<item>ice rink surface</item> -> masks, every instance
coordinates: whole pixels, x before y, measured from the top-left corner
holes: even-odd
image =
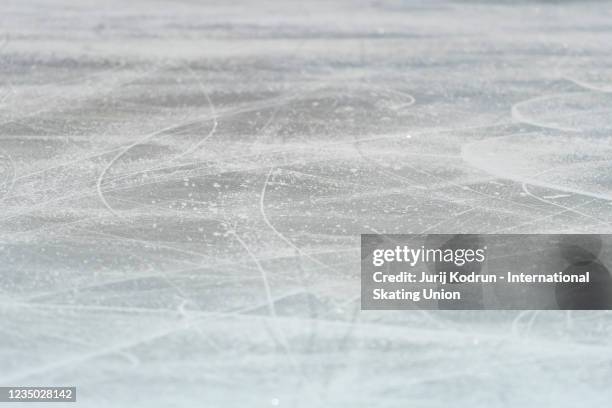
[[[612,399],[612,314],[608,312],[360,312],[359,307],[359,233],[612,233],[612,3],[603,1],[192,1],[38,1],[4,0],[0,22],[0,385],[77,385],[79,403],[65,406],[102,407],[491,407],[603,407]]]

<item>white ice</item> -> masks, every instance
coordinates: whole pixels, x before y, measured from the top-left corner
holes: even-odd
[[[0,385],[77,385],[79,407],[394,407],[501,406],[548,407],[607,406],[612,395],[612,314],[605,312],[361,312],[359,308],[359,233],[491,233],[611,232],[612,215],[612,4],[602,1],[263,1],[181,1],[5,0],[0,15]]]

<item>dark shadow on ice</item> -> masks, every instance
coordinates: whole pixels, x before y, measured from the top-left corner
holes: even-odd
[[[592,310],[612,308],[612,277],[606,267],[599,261],[598,257],[602,248],[602,242],[600,237],[596,235],[567,235],[562,238],[559,244],[560,255],[571,264],[564,270],[563,274],[580,275],[590,272],[590,281],[585,283],[557,283],[555,287],[556,298],[559,309]]]

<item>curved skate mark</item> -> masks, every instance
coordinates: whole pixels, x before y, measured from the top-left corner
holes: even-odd
[[[300,254],[305,257],[311,260],[317,264],[327,269],[331,270],[335,272],[335,269],[304,252],[301,248],[296,245],[283,234],[275,228],[273,224],[270,221],[266,213],[265,208],[265,197],[270,178],[275,169],[273,166],[269,171],[267,175],[260,195],[259,206],[260,212],[265,223],[277,236],[287,244],[294,249]]]
[[[267,302],[267,308],[276,332],[274,335],[276,341],[284,350],[291,364],[293,365],[297,372],[301,372],[299,365],[278,322],[278,317],[275,306],[275,302],[273,297],[268,279],[267,274],[260,261],[242,239],[238,235],[233,229],[227,232],[232,235],[246,251],[260,272],[261,279],[264,289]]]
[[[598,200],[595,198],[580,204],[572,207],[567,207],[570,209],[563,209],[560,211],[541,217],[531,220],[527,222],[504,228],[491,232],[496,233],[504,232],[518,228],[524,226],[530,225],[567,213],[576,213],[572,210],[575,210],[588,205]],[[572,194],[557,194],[552,196],[541,196],[539,201],[544,201],[551,204],[553,203],[546,200],[558,198],[571,197]],[[541,175],[555,170],[554,166],[553,168],[536,174],[537,175]],[[529,195],[528,191],[525,191],[526,187],[524,183],[522,183],[522,188],[525,193]],[[531,194],[530,196],[537,199],[535,195]]]
[[[510,200],[506,200],[497,196],[484,193],[474,189],[466,185],[462,185],[455,182],[446,180],[436,175],[426,171],[418,169],[405,163],[403,164],[414,172],[439,181],[445,186],[450,186],[464,191],[468,191],[477,195],[491,199],[518,206],[533,209],[533,206]],[[366,156],[358,145],[362,140],[353,135],[355,139],[353,144],[360,155],[364,160],[370,162],[379,168],[380,172],[390,177],[408,184],[408,185],[416,190],[430,191],[428,188],[421,185],[418,185],[408,178],[387,170],[385,166]],[[446,200],[450,199],[447,196],[432,192],[433,197],[441,197]],[[486,207],[474,206],[474,208],[484,208]],[[487,128],[491,126],[483,126]],[[434,132],[426,132],[429,133],[436,133]],[[418,132],[421,134],[424,132]]]
[[[227,109],[218,113],[215,111],[213,115],[201,120],[209,120],[213,119],[216,123],[218,119],[231,117],[232,116],[268,108],[276,108],[271,116],[275,116],[278,111],[287,103],[293,100],[296,96],[308,93],[315,92],[317,88],[311,89],[304,89],[300,91],[280,96],[276,98],[272,98],[262,101],[256,102],[247,106]],[[126,173],[112,179],[113,182],[124,180],[132,176],[149,172],[171,169],[181,167],[191,163],[181,163],[183,164],[164,166],[158,166]],[[228,158],[224,161],[229,162],[239,158],[259,157],[262,153],[248,153],[246,154]],[[175,126],[177,127],[200,122],[197,120]],[[269,119],[265,127],[258,132],[264,131],[271,122]],[[183,156],[187,153],[177,155],[174,159],[167,160],[167,162]],[[193,149],[189,149],[189,153],[197,149],[198,146]],[[276,151],[281,153],[287,150],[283,149]],[[213,134],[217,126],[215,125],[212,130]],[[205,140],[198,143],[200,146]]]
[[[541,312],[540,310],[535,310],[529,320],[527,327],[527,332],[528,334],[531,332],[536,320],[536,319]]]
[[[133,148],[157,136],[182,125],[177,125],[175,124],[155,132],[151,133],[129,145],[118,153],[104,168],[100,174],[97,181],[96,186],[97,193],[99,198],[108,211],[119,219],[127,219],[115,211],[106,200],[101,187],[106,174],[116,162]]]
[[[165,326],[163,330],[152,331],[136,338],[118,342],[107,347],[93,351],[80,354],[35,367],[25,369],[1,378],[2,382],[8,383],[51,371],[79,365],[92,359],[116,353],[117,351],[127,349],[191,329],[193,324],[202,324],[218,317],[226,318],[231,317],[241,320],[252,320],[253,316],[243,315],[243,308],[231,311],[219,312],[212,312],[198,311],[197,316],[186,322],[179,322],[179,324]],[[366,335],[383,338],[401,339],[405,340],[407,336],[427,342],[446,344],[450,341],[462,341],[466,344],[472,344],[474,332],[450,328],[442,333],[438,330],[420,328],[415,338],[415,332],[412,328],[378,322],[360,322]],[[1,306],[9,308],[53,309],[62,310],[79,310],[103,312],[138,313],[154,313],[158,315],[160,311],[176,316],[176,311],[166,311],[158,309],[130,308],[99,306],[69,305],[48,304],[44,305],[2,302]],[[573,342],[572,347],[587,356],[594,357],[601,356],[601,352],[609,352],[608,348],[595,344],[586,345]],[[536,338],[531,342],[544,352],[552,350],[551,355],[556,355],[559,344],[558,340],[553,341],[542,338]],[[345,328],[349,323],[345,321],[320,320],[320,324],[324,325],[328,330]],[[477,334],[482,338],[497,343],[508,339],[498,334],[492,334],[484,331]],[[303,319],[298,317],[280,318],[281,321],[306,323],[311,319]],[[271,320],[266,316],[260,316],[261,320]]]
[[[389,106],[389,108],[395,111],[400,111],[412,106],[417,102],[414,96],[406,92],[401,91],[385,86],[377,85],[377,84],[357,82],[358,83],[352,83],[345,88],[350,91],[354,90],[359,91],[368,91],[371,95],[361,95],[358,93],[351,93],[351,98],[360,99],[370,102],[373,96],[372,93],[376,92],[380,94],[394,95],[405,99],[407,101]]]
[[[98,189],[97,186],[94,188],[85,190],[53,198],[34,205],[27,209],[10,215],[6,217],[0,218],[0,221],[7,221],[26,214],[49,205],[49,204],[61,202],[66,200],[87,197],[97,194]],[[149,182],[138,184],[141,186],[151,185],[163,182],[181,179],[185,176],[169,176],[165,177],[159,177],[150,179]],[[103,188],[102,192],[113,192],[133,188],[133,186],[120,186],[122,187],[108,188]],[[46,172],[52,168],[47,168],[34,173],[18,177],[14,180],[18,180],[36,174]],[[174,166],[161,167],[158,169],[169,169],[180,168],[188,165],[187,163]],[[127,174],[110,180],[111,182],[118,181],[128,178],[131,174]],[[102,155],[122,149],[118,148],[99,154]],[[88,160],[85,158],[74,160],[74,163],[84,160]],[[70,164],[69,163],[65,163],[54,167],[59,167]],[[143,170],[132,173],[133,174],[137,174],[143,171],[151,171],[149,170]]]
[[[62,304],[45,304],[17,302],[0,302],[0,307],[11,308],[25,308],[45,311],[49,309],[56,310],[71,310],[103,312],[112,312],[142,314],[166,314],[172,317],[181,317],[176,309],[168,309],[133,307]],[[458,339],[467,340],[470,344],[473,339],[474,333],[461,325],[449,325],[447,333],[442,333],[438,330],[420,328],[422,336],[420,339],[436,343],[445,344],[451,339]],[[219,317],[225,318],[232,317],[237,319],[252,320],[254,315],[244,314],[254,310],[250,305],[249,307],[224,311],[192,311],[194,316],[189,322],[196,323],[210,322],[212,318]],[[414,336],[415,332],[412,328],[382,321],[368,321],[360,323],[371,334],[383,337],[387,334],[380,331],[388,328],[393,330],[392,336],[405,340],[407,336]],[[319,319],[322,324],[329,328],[343,328],[351,323],[345,320],[329,320]],[[479,335],[489,340],[496,342],[508,340],[505,333],[497,334],[484,331]],[[609,347],[596,344],[592,345],[576,344],[583,351],[593,349],[594,355],[603,351],[609,351]],[[290,322],[299,321],[304,327],[311,318],[291,317],[278,317],[279,322],[285,321]],[[541,346],[550,349],[550,345],[559,345],[557,340],[549,340],[545,339],[533,339]],[[271,316],[257,316],[257,319],[266,320],[271,320]],[[283,294],[283,298],[287,296],[295,296],[295,292]],[[184,327],[188,330],[192,327]],[[260,305],[254,306],[259,309]]]
[[[83,197],[89,197],[96,194],[96,190],[93,188],[84,192],[77,192],[50,199],[19,212],[0,218],[0,221],[5,222],[30,213],[38,209],[46,207],[53,203],[59,203],[66,200],[75,199]],[[151,179],[146,183],[139,184],[139,186],[145,186],[175,180],[183,179],[184,175],[177,176],[173,175]],[[121,187],[107,188],[103,188],[103,192],[114,192],[131,189],[134,186],[119,186]],[[394,177],[401,181],[406,181],[403,178],[392,173],[388,173],[390,177]],[[257,166],[250,170],[255,170],[264,169],[269,166]],[[87,221],[88,219],[101,218],[100,216],[83,219],[80,221]],[[326,202],[325,198],[317,201]],[[398,190],[394,190],[390,193],[396,193]],[[211,173],[208,175],[217,174],[219,173]],[[115,198],[115,200],[124,200],[122,199]],[[259,154],[255,154],[254,156],[259,156]],[[26,233],[30,231],[22,231]]]
[[[408,99],[408,101],[398,105],[392,106],[391,108],[396,111],[399,111],[404,109],[410,107],[415,104],[416,100],[413,95],[387,87],[382,87],[375,85],[369,85],[375,89],[379,89],[383,92],[400,96]]]
[[[577,79],[567,75],[561,75],[561,78],[573,83],[578,86],[585,89],[597,92],[608,93],[612,92],[612,84],[604,86],[598,86],[588,82]]]
[[[235,231],[235,228],[230,229],[226,228],[227,233],[233,236],[236,240],[246,251],[260,272],[266,298],[266,304],[269,314],[272,319],[275,330],[271,333],[275,342],[281,346],[288,358],[291,364],[300,375],[301,378],[305,378],[293,353],[285,336],[278,323],[278,317],[275,306],[275,302],[273,297],[268,279],[267,274],[260,261],[246,244]],[[272,122],[276,114],[280,109],[282,105],[277,105],[275,110],[268,121],[261,130],[260,132],[264,131]],[[222,205],[222,211],[224,215],[225,213],[224,209]]]
[[[183,298],[176,310],[181,319],[188,322],[194,319],[193,312],[197,312],[200,306],[191,299],[187,299]],[[217,343],[201,329],[200,325],[194,325],[193,330],[209,345],[217,351],[220,351],[221,349]],[[187,309],[187,307],[191,302],[196,308],[195,310]]]
[[[7,221],[27,214],[44,207],[51,203],[60,202],[69,199],[96,195],[97,187],[92,190],[87,190],[84,192],[77,192],[54,198],[35,205],[29,208],[8,216],[0,218],[0,221]],[[424,135],[435,133],[443,133],[457,131],[478,129],[501,126],[511,123],[499,123],[501,124],[472,126],[457,128],[444,128],[425,131],[413,132],[413,134]],[[386,140],[390,140],[405,137],[405,134],[393,134],[391,135],[375,136],[366,138],[358,139],[361,142]],[[348,140],[339,142],[327,143],[321,147],[332,148],[336,146],[355,145],[355,141]],[[262,154],[258,153],[250,153],[229,157],[226,161],[232,161],[236,159],[258,157]],[[112,181],[119,181],[142,172],[142,170],[131,173],[127,173],[112,179]],[[17,177],[16,180],[35,174],[41,173],[54,168],[61,167],[70,163],[65,163],[57,166],[53,166],[28,175]],[[413,183],[401,176],[396,175],[390,172],[384,172],[389,176],[405,182],[408,181],[412,185]],[[265,153],[271,154],[291,151],[284,148],[270,150]],[[116,191],[131,188],[131,186],[126,187],[108,188],[103,189],[104,192]],[[159,167],[159,169],[166,169],[179,168],[187,164],[179,164],[181,165],[166,166]],[[172,180],[172,178],[161,178],[146,184],[152,184],[167,180]],[[104,153],[118,151],[122,148],[115,148]],[[371,161],[367,157],[361,156],[366,160]],[[261,166],[257,168],[266,168],[269,166]],[[183,126],[186,124],[180,124],[175,127]],[[73,162],[78,162],[83,159],[78,159]],[[374,162],[379,168],[381,166],[375,162]],[[185,122],[188,124],[194,122]],[[518,205],[520,203],[512,203]],[[491,197],[498,199],[497,197]]]
[[[113,209],[107,201],[102,193],[101,188],[102,181],[106,173],[114,164],[118,160],[132,148],[168,130],[168,128],[164,129],[164,130],[151,134],[122,150],[118,155],[114,157],[104,169],[98,178],[97,187],[98,195],[105,206],[111,213],[120,218],[124,218]],[[210,131],[204,138],[182,153],[172,158],[174,159],[178,159],[195,150],[208,140],[215,132],[218,126],[217,115],[213,104],[201,81],[199,79],[190,68],[188,68],[189,72],[197,81],[201,90],[208,102],[212,117],[213,123]],[[176,125],[171,127],[176,129]]]
[[[163,273],[165,274],[179,275],[186,272],[190,272],[206,270],[214,270],[221,267],[239,267],[248,271],[252,270],[249,266],[244,264],[248,261],[211,262],[210,256],[206,254],[174,247],[167,245],[136,238],[130,238],[114,234],[106,233],[95,231],[85,228],[79,230],[97,236],[103,239],[107,239],[112,243],[116,243],[117,240],[135,244],[141,244],[145,248],[154,247],[185,255],[195,256],[202,259],[199,261],[192,261],[188,259],[181,259],[179,263],[190,265],[186,267],[173,269]],[[116,279],[109,279],[101,282],[91,283],[74,287],[65,288],[44,292],[40,292],[20,298],[15,301],[24,301],[28,302],[37,301],[43,299],[47,300],[51,297],[64,293],[71,293],[76,289],[80,291],[102,288],[128,282],[132,282],[152,278],[161,278],[160,272],[146,272],[133,276]],[[225,283],[230,282],[242,282],[255,280],[257,278],[243,277],[222,280],[217,282]],[[175,258],[167,257],[166,260],[175,260]],[[270,257],[264,259],[268,260],[277,258]],[[198,306],[195,302],[191,299],[191,303]],[[186,297],[185,301],[189,301],[191,298]]]
[[[212,137],[216,130],[218,126],[217,114],[213,103],[201,80],[188,65],[186,68],[190,74],[196,81],[202,93],[206,99],[211,113],[211,120],[213,121],[213,125],[207,135],[198,142],[193,145],[192,147],[187,149],[182,153],[172,158],[171,160],[176,160],[181,158],[187,155],[201,147],[206,141]]]
[[[277,106],[277,104],[286,102],[286,97],[276,99],[263,101],[260,105],[256,104],[246,107],[229,109],[210,117],[201,118],[201,121],[205,121],[213,119],[216,120],[222,117],[231,117],[231,116],[273,106]],[[94,153],[90,155],[66,162],[54,165],[34,172],[19,176],[16,180],[18,180],[43,173],[48,171],[67,166],[98,157],[121,150],[125,147],[120,146],[115,148]],[[153,170],[164,169],[165,167],[141,170],[126,174],[112,180],[115,181],[134,175]],[[193,120],[173,126],[170,130],[175,127],[179,127],[200,122],[200,120]],[[173,168],[171,166],[167,168]]]
[[[280,327],[274,299],[272,295],[271,288],[268,280],[267,273],[260,261],[251,250],[249,246],[244,242],[236,232],[236,228],[225,227],[227,234],[232,235],[236,240],[246,251],[259,271],[264,288],[267,304],[268,311],[273,323],[274,329],[271,334],[276,343],[283,349],[290,363],[298,374],[302,380],[307,380],[299,365],[292,351],[288,341]],[[269,119],[257,133],[261,134],[271,125],[276,115],[283,105],[279,104],[272,113]],[[265,190],[273,168],[271,168],[268,174],[260,196],[260,209],[263,204],[263,199],[265,195]],[[221,205],[221,209],[225,219],[228,219],[225,209],[225,205]],[[265,218],[265,210],[263,213]]]
[[[53,169],[59,168],[104,155],[121,149],[121,147],[117,147],[111,149],[96,153],[67,162],[60,164],[51,166],[47,168],[16,177],[15,180],[19,180],[43,173]],[[115,85],[108,90],[108,93],[120,86],[123,86],[148,75],[160,69],[158,66],[141,72],[136,72],[136,77],[133,78],[134,75],[126,79],[116,80],[112,81],[110,85]],[[118,70],[120,68],[117,67],[92,74],[83,76],[75,79],[73,78],[65,81],[61,81],[42,85],[42,87],[48,87],[68,83],[78,83],[88,79],[94,78],[108,73],[112,73]],[[43,109],[41,110],[27,115],[24,117],[30,117],[49,110],[47,109]],[[13,119],[2,123],[3,125],[23,119],[23,116],[19,119]],[[54,106],[57,104],[49,104]]]
[[[90,233],[122,240],[137,243],[144,247],[150,247],[167,249],[176,252],[185,254],[194,255],[199,257],[206,258],[205,255],[194,251],[190,251],[177,248],[168,245],[160,244],[160,243],[137,238],[129,238],[114,234],[93,231],[83,228],[80,229]],[[157,273],[151,274],[152,276],[160,279],[168,285],[168,287],[173,289],[180,298],[183,303],[187,302],[193,304],[196,308],[200,306],[190,295],[186,294],[180,286],[172,281],[168,273],[163,270],[159,270]],[[181,261],[196,266],[197,266],[197,263],[188,261]]]
[[[474,130],[513,124],[515,122],[505,122],[492,125],[487,125],[471,126],[456,128],[443,128],[426,131],[413,132],[413,134],[420,135],[425,135],[435,133],[446,133],[460,131]],[[230,111],[222,113],[218,116],[220,118],[271,107],[277,107],[285,102],[289,102],[296,94],[292,94],[288,97],[285,97],[277,102],[259,106],[251,106],[242,110]],[[126,173],[111,180],[114,181],[120,181],[135,175],[145,172],[171,169],[189,165],[189,163],[175,165],[163,166]],[[358,139],[361,142],[377,141],[386,140],[401,139],[405,138],[405,134],[396,134],[375,136]],[[258,152],[232,156],[224,159],[222,163],[232,162],[239,159],[246,159],[260,157],[262,153]],[[348,140],[323,144],[320,147],[325,149],[339,146],[354,145],[356,142]],[[406,155],[425,156],[435,158],[457,158],[457,156],[451,155],[421,154],[419,153],[405,153]],[[289,153],[294,150],[280,147],[265,151],[266,154],[274,154]],[[315,92],[316,89],[302,91],[302,94],[307,93]],[[252,170],[266,168],[269,166],[260,166]],[[222,160],[215,161],[210,162],[217,163]],[[263,127],[258,133],[265,130]],[[304,146],[305,150],[309,146]]]
[[[535,317],[535,311],[531,310],[527,310],[523,311],[520,311],[513,320],[511,325],[511,329],[512,335],[516,337],[520,337],[520,327],[522,320],[526,317],[531,316],[532,320],[534,315]]]
[[[11,214],[0,219],[0,222],[5,222],[21,216],[26,215],[38,209],[46,207],[54,203],[58,203],[67,200],[93,196],[97,194],[97,188],[92,188],[81,192],[82,191],[70,193],[59,197],[56,197],[34,205],[19,212]],[[172,175],[153,178],[150,178],[148,182],[138,184],[139,187],[152,185],[165,182],[184,179],[185,175]],[[101,189],[104,193],[133,189],[132,185]],[[253,170],[269,168],[267,166],[261,166],[251,169]],[[181,167],[185,165],[181,165],[179,166],[170,166],[167,168]],[[206,175],[221,174],[219,173],[207,173]],[[115,200],[126,200],[124,199],[119,199],[115,198]],[[258,154],[252,156],[258,156]],[[114,182],[116,179],[112,179]]]
[[[176,274],[205,269],[213,269],[221,267],[233,267],[240,266],[244,268],[251,269],[241,261],[212,262],[209,256],[201,252],[187,250],[164,244],[155,241],[151,242],[143,239],[126,237],[114,234],[95,231],[88,228],[78,228],[82,231],[108,239],[112,242],[119,240],[143,245],[145,247],[155,247],[186,255],[194,256],[202,258],[202,262],[196,262],[185,259],[180,262],[191,265],[190,267],[175,269],[166,273]],[[129,282],[144,278],[159,277],[159,273],[144,273],[134,277],[110,280],[102,282],[79,286],[78,289],[83,290],[102,287],[119,283]],[[39,293],[20,299],[30,301],[56,295],[62,293],[72,292],[75,288],[68,288],[55,291]],[[353,252],[359,250],[351,248],[344,250],[323,251],[313,252],[316,254],[326,254],[342,252]],[[285,255],[278,255],[264,258],[266,260],[282,259],[288,257]],[[243,279],[231,279],[227,282],[251,280],[251,278],[245,278]],[[77,220],[72,223],[78,223],[84,220]],[[52,228],[44,228],[44,231],[50,230]],[[62,226],[57,226],[54,228],[59,228]]]
[[[612,226],[612,222],[609,222],[590,215],[579,211],[571,207],[564,206],[560,204],[547,200],[536,195],[531,192],[527,187],[527,182],[523,182],[521,185],[523,191],[529,196],[539,201],[547,204],[552,206],[560,208],[564,210],[595,221],[599,224],[603,224],[608,226]]]
[[[76,192],[53,198],[34,205],[26,209],[2,218],[0,218],[0,222],[5,222],[30,213],[39,209],[47,207],[51,204],[55,203],[59,203],[66,200],[90,197],[97,194],[97,188],[92,188],[81,192]],[[144,186],[153,185],[158,183],[182,179],[185,176],[175,176],[171,177],[160,177],[145,183],[138,184],[140,186]],[[102,189],[103,192],[114,192],[131,189],[134,186],[123,186],[119,187]]]
[[[360,148],[359,143],[367,139],[360,139],[354,134],[353,136],[355,140],[353,144],[359,154],[362,158],[378,167],[380,172],[390,177],[409,184],[412,188],[421,190],[425,189],[422,185],[415,185],[413,181],[405,177],[394,173],[386,169],[386,167],[382,165],[375,160],[368,157]],[[504,200],[496,196],[487,194],[473,189],[466,185],[461,185],[452,181],[448,181],[431,173],[424,170],[420,170],[405,163],[404,165],[413,171],[441,181],[446,185],[449,185],[462,190],[466,190],[488,198],[511,203],[520,206],[529,207],[529,206],[516,202],[508,200]],[[421,135],[448,131],[449,132],[461,130],[468,130],[503,126],[509,123],[500,121],[503,116],[499,116],[500,122],[487,125],[470,126],[462,128],[438,130],[415,132]],[[415,99],[410,95],[413,100]],[[475,208],[480,208],[476,206]]]
[[[171,158],[170,161],[176,160],[196,150],[204,144],[207,140],[213,136],[218,126],[217,115],[213,104],[201,81],[194,75],[192,70],[190,68],[190,71],[198,83],[202,92],[207,100],[212,116],[213,125],[207,135],[191,147],[186,149],[185,151]],[[102,180],[104,175],[115,162],[132,148],[149,139],[151,139],[148,137],[139,141],[135,144],[129,146],[115,157],[103,171],[98,180],[97,187],[98,195],[106,207],[111,213],[120,218],[124,218],[110,207],[110,206],[103,195],[101,189]],[[141,170],[136,174],[144,173],[158,169],[154,167],[149,169]],[[118,181],[118,179],[114,179],[110,181]],[[161,131],[156,134],[162,133],[164,131]]]
[[[365,90],[371,93],[374,91],[382,94],[395,95],[408,100],[405,102],[390,106],[390,109],[397,111],[410,107],[415,104],[416,100],[413,95],[387,86],[377,85],[377,84],[357,82],[358,83],[351,83],[346,88],[350,91],[358,88],[357,90],[361,91]],[[351,96],[357,99],[363,99],[370,102],[373,95],[365,95],[353,94]]]
[[[573,132],[577,132],[582,130],[578,128],[566,127],[559,125],[544,122],[530,118],[521,113],[521,108],[527,105],[567,96],[574,96],[578,94],[583,94],[580,92],[566,92],[568,93],[563,93],[541,96],[525,100],[514,104],[511,108],[511,115],[513,119],[521,123],[522,123],[537,127],[562,131]],[[558,116],[563,116],[564,117],[568,115],[559,114]]]
[[[571,193],[608,201],[612,201],[612,195],[606,194],[569,187],[538,180],[536,176],[555,169],[550,169],[533,174],[520,174],[516,172],[520,168],[500,169],[498,165],[492,165],[483,159],[482,149],[474,148],[486,141],[478,141],[461,146],[461,155],[464,161],[474,167],[484,171],[496,177],[520,183],[526,183],[532,185],[566,193]],[[516,134],[505,136],[503,138],[510,138],[516,136],[525,136],[525,134]],[[607,160],[599,160],[595,162],[605,163]]]

